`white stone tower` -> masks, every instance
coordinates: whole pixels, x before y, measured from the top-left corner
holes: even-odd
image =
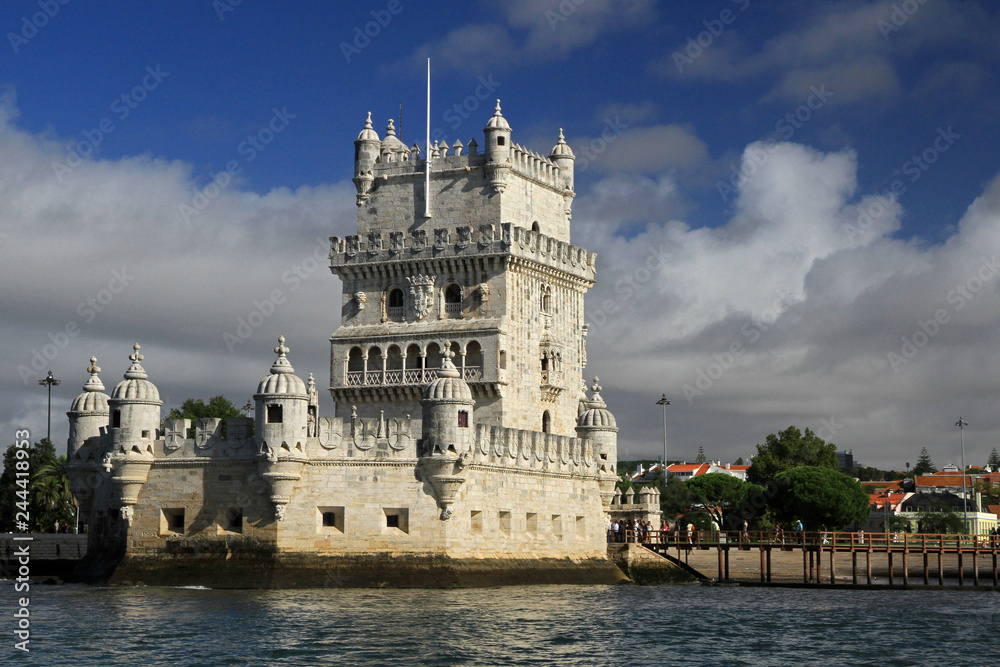
[[[331,239],[331,270],[343,280],[341,325],[331,338],[331,393],[337,404],[337,416],[347,417],[355,406],[360,417],[420,415],[423,388],[436,377],[449,350],[458,374],[471,388],[478,423],[574,436],[586,360],[583,294],[595,283],[595,254],[569,244],[574,157],[561,132],[547,159],[512,142],[512,131],[498,104],[484,131],[484,152],[480,153],[476,140],[431,146],[429,192],[424,180],[428,162],[417,146],[407,149],[390,121],[382,141],[367,120],[355,143],[355,183],[357,187],[358,235]],[[428,196],[430,217],[424,215]]]

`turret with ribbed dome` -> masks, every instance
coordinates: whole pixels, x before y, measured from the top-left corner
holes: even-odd
[[[294,369],[286,356],[290,349],[285,346],[285,336],[279,336],[278,345],[273,351],[278,355],[271,368],[270,373],[260,381],[254,399],[256,408],[255,413],[255,433],[259,445],[265,443],[275,450],[284,443],[291,447],[304,443],[307,437],[308,411],[309,396],[305,384],[302,379],[294,375]]]
[[[160,409],[162,405],[157,387],[149,380],[146,372],[140,363],[145,358],[139,351],[141,346],[137,342],[133,346],[133,352],[129,357],[131,363],[124,375],[124,379],[116,385],[108,402],[110,413],[110,428],[122,428],[121,437],[124,445],[128,441],[141,440],[149,444],[155,439],[156,431],[160,423]]]
[[[90,438],[100,436],[100,427],[108,425],[109,410],[108,395],[104,393],[105,387],[97,374],[102,370],[97,365],[97,357],[91,357],[90,364],[87,370],[90,375],[87,381],[83,386],[83,392],[75,398],[67,415],[69,419],[69,437],[67,443],[67,459],[72,460],[75,452],[80,447]]]
[[[357,193],[356,203],[360,208],[369,198],[369,194],[374,178],[372,171],[378,158],[381,146],[380,140],[372,125],[371,112],[368,112],[367,120],[355,143],[355,164],[353,181],[356,185]]]
[[[553,148],[550,154],[549,158],[555,165],[559,167],[559,176],[564,188],[570,191],[574,191],[574,165],[575,157],[569,145],[566,143],[562,128],[560,128],[557,143]]]
[[[437,378],[428,384],[424,391],[421,403],[422,409],[422,448],[423,452],[446,451],[451,450],[457,453],[461,453],[470,447],[474,430],[473,415],[473,408],[475,404],[470,387],[461,377],[452,360],[454,353],[447,346],[441,367],[437,372]]]
[[[498,193],[502,193],[506,188],[508,176],[512,168],[510,161],[511,147],[511,128],[501,112],[499,98],[496,103],[495,112],[488,122],[484,129],[486,141],[484,152],[486,157],[485,172],[494,190]]]
[[[591,443],[598,462],[599,485],[605,510],[609,510],[617,479],[617,429],[616,421],[600,394],[599,378],[595,377],[592,387],[592,396],[585,403],[586,408],[578,417],[576,430],[578,437]]]

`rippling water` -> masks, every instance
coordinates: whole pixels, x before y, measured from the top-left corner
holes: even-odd
[[[28,656],[13,649],[11,614],[16,596],[9,581],[0,586],[4,645],[0,650],[0,664],[100,666],[219,665],[226,666],[356,664],[399,665],[696,665],[784,665],[793,663],[870,665],[997,664],[1000,660],[1000,594],[988,592],[918,591],[844,591],[723,587],[558,586],[452,590],[307,590],[230,591],[174,588],[95,588],[83,586],[32,586],[32,650]]]

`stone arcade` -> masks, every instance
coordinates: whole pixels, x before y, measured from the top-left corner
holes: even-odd
[[[569,244],[574,157],[561,133],[548,159],[516,145],[498,104],[486,127],[483,153],[475,142],[433,145],[429,156],[397,139],[391,119],[381,141],[369,118],[354,144],[359,234],[331,240],[331,270],[343,280],[342,324],[331,338],[330,392],[337,404],[335,416],[320,416],[313,374],[305,382],[295,374],[284,338],[279,338],[270,372],[257,384],[254,418],[167,420],[161,425],[161,401],[136,344],[123,379],[107,397],[92,357],[87,383],[70,410],[70,480],[89,531],[88,554],[76,575],[83,580],[246,587],[356,585],[437,586],[538,582],[613,582],[623,577],[606,556],[605,531],[617,475],[617,427],[595,381],[589,398],[582,381],[586,357],[583,294],[594,284],[595,254]],[[424,181],[429,162],[430,201]]]

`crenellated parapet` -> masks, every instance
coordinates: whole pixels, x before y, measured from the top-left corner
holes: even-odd
[[[474,442],[469,452],[471,465],[495,468],[507,468],[513,471],[539,471],[564,474],[594,476],[598,474],[599,468],[596,461],[593,444],[586,439],[528,430],[513,429],[492,425],[477,424],[474,435]]]
[[[544,234],[508,223],[497,225],[461,226],[455,229],[441,228],[389,232],[373,231],[364,236],[330,237],[330,265],[332,270],[346,279],[358,280],[387,263],[400,262],[434,262],[439,266],[443,261],[499,255],[536,263],[545,269],[562,273],[592,285],[595,277],[597,253],[587,250]]]

